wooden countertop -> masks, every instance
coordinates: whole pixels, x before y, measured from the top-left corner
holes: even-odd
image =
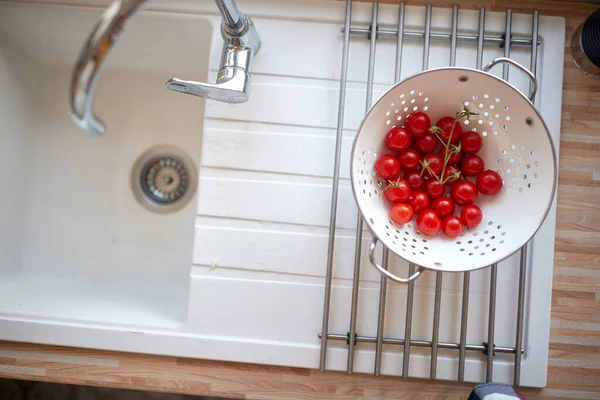
[[[548,376],[548,387],[541,390],[523,389],[528,399],[600,399],[600,81],[587,77],[577,69],[566,50],[563,98],[560,166],[551,330]],[[191,394],[232,398],[273,399],[307,399],[408,398],[465,399],[473,385],[389,377],[378,377],[331,372],[320,375],[319,371],[112,352],[4,342],[0,342],[0,377]],[[584,19],[600,5],[565,1],[488,0],[472,1],[444,1],[435,6],[458,4],[463,8],[477,8],[484,6],[491,11],[512,8],[514,12],[528,12],[537,8],[543,14],[567,17],[567,39]],[[416,0],[406,3],[422,5],[428,1]]]

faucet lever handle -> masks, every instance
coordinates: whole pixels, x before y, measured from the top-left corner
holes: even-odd
[[[228,66],[221,69],[219,72],[216,84],[212,84],[176,78],[170,79],[166,84],[166,89],[178,92],[230,103],[242,103],[247,101],[250,95],[251,79],[251,75],[246,70],[236,67]]]
[[[217,76],[216,84],[212,84],[175,78],[170,79],[166,85],[167,89],[178,92],[230,103],[243,103],[249,99],[251,83],[251,68],[254,55],[260,46],[260,41],[251,19],[240,13],[243,22],[241,32],[233,34],[228,32],[227,26],[222,24],[221,31],[225,40],[222,53],[220,69]]]

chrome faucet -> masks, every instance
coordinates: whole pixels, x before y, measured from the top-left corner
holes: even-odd
[[[259,36],[251,19],[238,10],[234,0],[215,0],[222,16],[221,25],[221,32],[224,42],[220,67],[216,83],[212,84],[173,78],[166,83],[166,88],[170,90],[230,103],[241,103],[248,100],[250,93],[252,60],[260,46]],[[127,25],[138,11],[147,4],[150,0],[115,0],[105,11],[88,38],[75,64],[71,78],[70,91],[70,111],[73,119],[78,126],[91,136],[98,137],[104,135],[107,126],[93,113],[93,98],[98,78],[110,51]]]

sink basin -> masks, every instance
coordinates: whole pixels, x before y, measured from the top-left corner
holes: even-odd
[[[176,212],[158,213],[145,208],[134,194],[132,172],[138,158],[152,147],[168,145],[182,149],[199,167],[204,116],[204,99],[166,91],[163,84],[173,76],[206,81],[213,27],[208,21],[174,13],[143,11],[129,26],[112,52],[98,85],[95,98],[95,112],[107,123],[107,134],[99,139],[86,136],[70,119],[67,106],[70,71],[84,41],[100,14],[99,9],[36,5],[0,2],[0,177],[5,189],[0,197],[0,315],[137,326],[179,326],[187,317],[196,205],[195,197]]]

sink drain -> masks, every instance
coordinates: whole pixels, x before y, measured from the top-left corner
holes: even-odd
[[[166,204],[178,201],[186,192],[189,186],[189,174],[185,166],[178,160],[169,156],[153,159],[149,161],[142,171],[141,179],[142,189],[147,196],[153,201]]]
[[[197,174],[195,165],[188,155],[180,149],[169,146],[160,146],[151,149],[141,155],[136,162],[132,172],[132,186],[136,197],[143,206],[152,211],[159,212],[170,212],[178,210],[185,206],[195,193],[197,182]]]

